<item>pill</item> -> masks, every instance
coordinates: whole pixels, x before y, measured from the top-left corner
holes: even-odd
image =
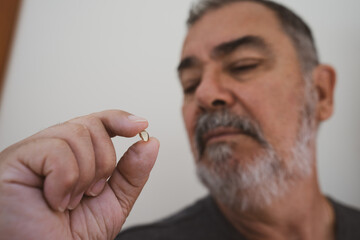
[[[139,135],[142,140],[146,142],[149,140],[149,134],[144,130],[140,132]]]

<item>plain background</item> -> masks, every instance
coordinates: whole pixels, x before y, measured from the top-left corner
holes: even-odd
[[[127,221],[126,226],[147,222],[166,216],[206,194],[206,190],[198,183],[181,116],[182,94],[175,70],[178,62],[183,38],[186,33],[185,22],[191,1],[147,0],[132,1],[60,0],[55,1],[37,0],[25,0],[22,9],[0,109],[0,150],[42,129],[77,116],[107,109],[122,109],[147,118],[151,122],[147,132],[161,140],[160,153],[150,179]],[[320,131],[318,156],[320,184],[325,193],[343,202],[360,207],[360,127],[360,96],[358,92],[360,88],[360,14],[360,0],[302,0],[281,1],[301,15],[312,26],[322,61],[333,65],[338,71],[335,117],[323,124]],[[131,139],[114,139],[119,158],[130,144],[140,139],[136,137]]]

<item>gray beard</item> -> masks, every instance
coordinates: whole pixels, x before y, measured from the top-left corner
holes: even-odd
[[[240,161],[241,156],[235,156],[233,153],[233,147],[231,143],[223,142],[213,144],[206,147],[202,159],[198,161],[197,168],[197,174],[201,181],[209,190],[216,199],[231,209],[239,211],[256,210],[261,209],[269,205],[275,200],[282,196],[301,179],[308,177],[312,172],[313,158],[311,154],[310,143],[314,138],[314,125],[304,117],[300,124],[297,140],[290,154],[290,159],[284,160],[278,155],[271,145],[264,146],[260,153],[252,159],[246,159],[246,161]]]

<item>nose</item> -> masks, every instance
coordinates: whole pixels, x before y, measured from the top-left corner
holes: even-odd
[[[212,70],[214,71],[209,71],[204,73],[195,93],[195,96],[198,106],[206,110],[210,110],[219,108],[230,107],[234,102],[234,96],[231,89],[230,83],[225,75],[219,71]]]

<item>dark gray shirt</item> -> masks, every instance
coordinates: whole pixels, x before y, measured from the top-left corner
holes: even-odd
[[[146,225],[135,227],[122,231],[116,238],[116,240],[203,240],[246,240],[227,220],[220,211],[212,198],[209,196],[198,201],[193,205],[183,210],[176,214],[161,221]],[[340,204],[331,199],[329,199],[335,210],[336,222],[336,240],[360,240],[360,211],[351,208]]]

